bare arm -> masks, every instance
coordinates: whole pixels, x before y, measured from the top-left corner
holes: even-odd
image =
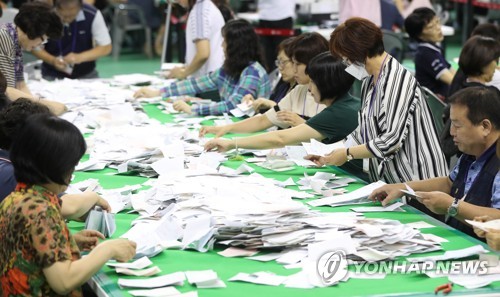
[[[256,116],[231,124],[223,126],[203,126],[200,130],[200,137],[212,132],[217,137],[223,136],[228,133],[250,133],[264,130],[269,128],[273,126],[273,123],[264,115]]]
[[[33,101],[41,104],[47,106],[52,113],[56,115],[60,115],[67,111],[67,107],[63,104],[55,101],[47,100],[48,99],[41,100],[37,98],[32,95],[11,87],[7,87],[6,93],[8,98],[12,101],[14,101],[22,97],[29,99]]]
[[[89,191],[78,194],[67,194],[61,197],[62,201],[63,201],[61,209],[62,216],[66,219],[73,219],[73,220],[82,218],[85,215],[96,205],[102,208],[107,211],[111,211],[110,207],[107,201],[94,192]]]
[[[455,74],[457,72],[453,69],[451,68],[449,69],[444,71],[439,78],[440,81],[448,85],[451,85],[452,82]]]
[[[42,270],[51,288],[60,295],[65,295],[76,288],[80,286],[93,276],[109,260],[114,258],[120,261],[129,261],[135,254],[136,243],[125,239],[117,239],[103,242],[95,247],[86,257],[76,261],[72,261],[68,260],[55,263],[48,267]]]
[[[289,145],[299,144],[302,142],[308,142],[312,138],[319,140],[324,139],[324,136],[320,133],[306,124],[302,124],[288,129],[268,132],[258,135],[238,139],[238,147],[252,149],[257,149],[280,148]]]
[[[203,66],[208,59],[210,55],[210,42],[206,39],[202,39],[204,40],[199,40],[195,42],[196,49],[196,53],[193,59],[190,64],[186,66],[183,70],[176,71],[172,71],[171,76],[179,79],[183,79],[187,77],[195,72]]]

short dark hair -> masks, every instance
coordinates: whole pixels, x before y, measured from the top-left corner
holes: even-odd
[[[294,38],[289,48],[290,55],[286,55],[292,58],[298,62],[307,65],[312,58],[323,52],[329,49],[328,42],[323,36],[315,32],[310,33],[304,33]]]
[[[282,51],[290,58],[292,58],[292,54],[294,53],[291,53],[290,52],[290,49],[293,42],[296,37],[289,37],[280,42],[280,43],[278,46],[278,53]],[[290,54],[289,56],[289,52]]]
[[[493,38],[481,36],[473,36],[467,41],[462,49],[459,59],[459,66],[460,68],[466,76],[480,76],[483,72],[483,68],[490,64],[493,60],[497,62],[500,56],[500,42]]]
[[[51,39],[59,39],[62,35],[63,25],[61,19],[56,13],[53,7],[46,3],[36,1],[38,2],[30,2],[26,3],[21,6],[17,15],[15,16],[14,21],[15,25],[21,29],[31,40],[42,37],[46,35]]]
[[[332,32],[330,40],[330,50],[333,55],[344,56],[352,63],[365,63],[366,59],[381,55],[384,53],[383,35],[381,29],[372,22],[363,18],[355,17],[347,20]]]
[[[241,19],[231,20],[224,25],[222,29],[222,34],[226,44],[226,56],[223,65],[223,70],[230,76],[236,79],[240,77],[241,72],[253,62],[258,62],[262,65],[264,65],[258,36],[249,22]]]
[[[413,11],[405,20],[404,25],[406,31],[411,38],[421,42],[420,36],[422,33],[426,25],[431,22],[434,17],[436,16],[435,12],[431,9],[426,7],[421,7],[423,8],[418,8]]]
[[[54,183],[62,185],[68,185],[71,174],[86,150],[86,146],[84,138],[76,126],[67,121],[51,115],[43,114],[39,114],[29,116],[19,131],[12,144],[10,155],[14,170],[15,176],[17,181],[32,185],[50,183]]]
[[[457,92],[447,99],[450,105],[461,105],[468,108],[468,112],[467,117],[473,125],[479,125],[484,119],[488,119],[496,130],[500,130],[500,91],[494,87],[482,86],[478,86],[474,87],[468,87]]]
[[[500,30],[499,26],[494,24],[488,23],[483,23],[485,24],[480,24],[475,27],[471,33],[471,36],[483,36],[492,38],[496,40],[500,41]]]
[[[0,148],[6,150],[10,150],[11,145],[14,138],[17,137],[17,131],[24,123],[29,116],[33,114],[51,114],[48,107],[32,101],[26,98],[18,98],[17,100],[11,103],[4,109],[0,113]]]
[[[328,99],[336,99],[347,93],[350,89],[354,81],[354,77],[345,71],[346,67],[340,58],[332,55],[330,52],[323,52],[312,59],[307,66],[306,73],[315,84],[320,92],[321,101]]]

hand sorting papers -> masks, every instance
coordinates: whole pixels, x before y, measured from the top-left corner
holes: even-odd
[[[100,209],[96,210],[91,210],[86,220],[85,228],[91,230],[99,231],[107,238],[113,235],[116,229],[115,219],[114,215]]]

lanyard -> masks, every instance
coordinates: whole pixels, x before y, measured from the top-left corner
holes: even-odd
[[[76,46],[77,25],[77,22],[75,21],[73,26],[72,43],[71,50],[72,54],[75,50]],[[62,39],[62,37],[58,42],[59,50],[60,52],[60,56],[63,56]],[[71,23],[70,26],[71,28]]]
[[[305,116],[305,112],[307,97],[307,92],[306,92],[304,97],[303,110],[302,115]],[[319,104],[321,103],[317,103],[316,114],[318,114]]]
[[[378,86],[380,82],[381,75],[383,71],[387,57],[390,55],[388,54],[387,53],[384,59],[379,73],[377,77],[377,81],[374,85],[368,107],[367,116],[369,117],[365,118],[365,122],[367,122],[367,118],[371,117],[372,111],[373,101],[374,101],[376,94],[378,90]],[[365,123],[363,129],[362,138],[364,143],[366,144],[368,139],[368,130],[367,123]]]

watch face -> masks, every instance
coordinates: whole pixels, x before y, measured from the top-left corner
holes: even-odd
[[[451,216],[456,216],[456,215],[458,211],[457,207],[453,206],[451,206],[448,211],[448,214]]]

